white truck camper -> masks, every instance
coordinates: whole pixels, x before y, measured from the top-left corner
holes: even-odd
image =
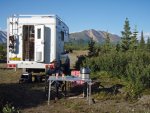
[[[62,54],[65,50],[64,49],[64,43],[68,41],[69,35],[69,29],[65,23],[56,15],[19,15],[17,16],[13,16],[8,18],[7,21],[7,67],[10,68],[20,68],[28,70],[30,70],[30,72],[35,71],[44,70],[52,64],[49,63],[55,60],[55,61],[60,62],[63,58],[63,60],[68,58],[67,56]]]

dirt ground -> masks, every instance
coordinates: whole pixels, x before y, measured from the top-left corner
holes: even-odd
[[[82,87],[77,87],[70,89],[67,93],[68,97],[65,97],[61,95],[59,100],[56,101],[52,98],[49,106],[47,103],[47,98],[45,90],[45,83],[37,83],[19,84],[18,80],[21,74],[21,70],[8,70],[0,68],[0,102],[6,103],[8,102],[12,104],[15,108],[20,110],[21,112],[22,113],[150,113],[150,96],[149,94],[145,94],[141,96],[138,100],[134,101],[135,102],[127,101],[124,97],[124,95],[118,92],[119,93],[111,93],[111,89],[115,86],[112,82],[115,80],[109,80],[112,81],[109,85],[109,81],[104,78],[101,82],[101,83],[105,87],[100,87],[99,83],[98,85],[97,85],[93,83],[92,90],[92,101],[91,99],[92,104],[90,106],[87,101],[86,98],[81,98],[82,94]],[[79,92],[74,95],[74,98],[70,98],[70,95],[75,92]],[[75,55],[78,55],[78,53],[72,53],[74,54],[72,58],[75,62]],[[104,92],[106,93],[107,95],[106,90],[108,93],[107,97],[100,92]],[[3,67],[7,64],[0,64],[0,67]],[[96,94],[101,94],[100,97]],[[121,86],[119,90],[123,89],[121,88]]]
[[[150,95],[144,95],[136,101],[135,102],[131,102],[127,101],[119,96],[115,98],[108,98],[108,96],[101,99],[96,99],[94,95],[95,95],[94,91],[92,91],[92,98],[93,100],[91,105],[89,105],[87,100],[85,99],[87,98],[80,98],[82,95],[82,91],[79,91],[79,89],[74,89],[73,92],[78,92],[78,95],[75,96],[75,98],[71,98],[68,96],[66,98],[62,96],[59,100],[56,101],[52,98],[50,102],[50,105],[47,104],[47,98],[44,87],[44,83],[19,84],[18,81],[18,76],[14,76],[19,73],[19,71],[15,72],[14,71],[15,70],[9,70],[8,72],[7,70],[7,75],[5,74],[3,75],[7,78],[6,79],[11,76],[11,80],[7,80],[5,81],[3,76],[1,73],[0,80],[0,99],[6,99],[3,101],[7,102],[6,101],[10,103],[17,108],[23,113],[150,113]],[[68,95],[73,91],[70,91],[72,90],[68,91]],[[14,72],[13,75],[10,74]],[[1,72],[2,74],[2,69]]]

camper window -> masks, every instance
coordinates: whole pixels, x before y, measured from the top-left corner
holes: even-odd
[[[38,37],[36,38],[41,39],[41,29],[37,29],[37,35]]]
[[[64,33],[65,32],[61,31],[61,40],[64,41]]]

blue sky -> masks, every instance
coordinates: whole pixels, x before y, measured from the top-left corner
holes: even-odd
[[[106,31],[120,35],[122,33],[120,33],[123,29],[124,22],[126,17],[128,17],[131,26],[131,30],[133,30],[135,25],[137,25],[137,28],[140,33],[142,29],[145,33],[150,33],[150,0],[0,0],[0,29],[6,30],[6,18],[14,14],[56,14],[63,19],[70,29],[70,32],[74,32],[81,31],[87,29],[93,29]]]

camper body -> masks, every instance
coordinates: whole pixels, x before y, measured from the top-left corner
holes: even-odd
[[[7,19],[7,67],[10,68],[37,69],[35,70],[44,69],[50,65],[50,62],[54,61],[60,62],[64,57],[65,56],[61,54],[64,53],[64,42],[68,41],[69,34],[69,30],[67,26],[58,16],[54,15],[21,15],[17,16],[14,16]],[[67,57],[66,55],[65,58]]]

